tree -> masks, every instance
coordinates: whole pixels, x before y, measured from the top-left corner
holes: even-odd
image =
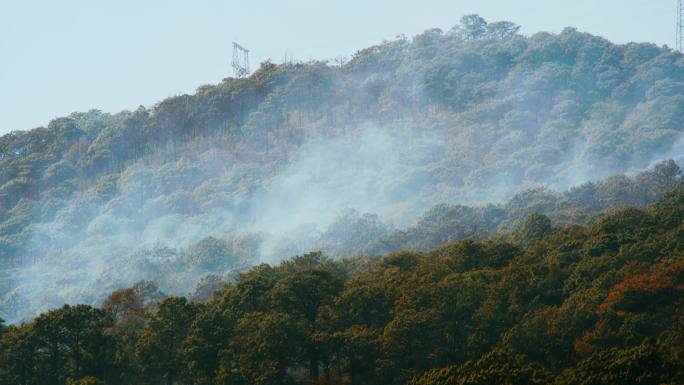
[[[276,385],[283,384],[286,376],[286,369],[299,363],[303,353],[299,342],[305,340],[307,334],[304,328],[294,317],[278,312],[256,312],[247,314],[238,321],[231,347],[236,358],[239,371],[249,384],[260,385]],[[231,367],[224,368],[223,373],[233,372]]]
[[[113,292],[105,301],[101,308],[106,311],[112,316],[114,323],[110,331],[116,334],[124,335],[132,340],[144,327],[145,317],[145,309],[142,296],[137,293],[133,288],[125,288]]]
[[[472,14],[470,15],[466,15],[461,18],[462,33],[465,40],[476,40],[484,37],[487,31],[487,21],[478,15]]]
[[[493,22],[486,25],[487,34],[490,38],[497,39],[509,39],[517,36],[520,26],[508,21],[501,21],[497,22]]]
[[[681,170],[677,164],[672,160],[667,160],[657,164],[650,169],[637,175],[634,179],[635,188],[640,192],[643,200],[641,204],[645,205],[662,197],[664,193],[682,186],[678,186]]]
[[[518,227],[514,232],[515,239],[523,246],[529,246],[532,242],[540,240],[554,232],[554,228],[549,218],[542,214],[534,213],[526,217],[526,219]]]
[[[659,355],[652,341],[647,340],[638,346],[626,349],[613,348],[599,351],[583,360],[561,377],[560,384],[585,384],[600,385],[623,384],[627,385],[648,384],[660,384],[667,383],[673,380],[673,368],[669,367]]]
[[[552,382],[553,375],[541,367],[526,360],[524,356],[515,356],[500,350],[495,350],[474,361],[468,361],[462,365],[448,367],[432,370],[410,382],[410,385],[477,385],[498,384],[505,385],[528,384],[547,384]]]
[[[114,360],[120,371],[121,375],[120,379],[121,383],[133,382],[135,371],[134,363],[135,359],[135,346],[141,333],[145,328],[146,323],[148,319],[148,308],[144,306],[143,297],[136,292],[133,288],[127,288],[114,291],[106,301],[102,304],[102,309],[109,313],[114,322],[112,326],[106,329],[105,332],[113,337],[117,340],[117,347],[116,356]]]
[[[63,342],[69,350],[73,369],[71,376],[78,379],[85,374],[90,375],[104,376],[106,372],[106,365],[111,362],[112,342],[104,333],[105,329],[111,325],[111,320],[106,312],[86,305],[77,305],[73,307],[64,307],[57,321],[63,326]]]
[[[183,344],[195,314],[195,307],[184,298],[170,297],[160,303],[156,312],[151,316],[147,326],[140,336],[136,345],[135,358],[140,368],[143,380],[152,383],[161,381],[167,385],[173,385],[175,381],[180,380],[184,377],[185,373],[184,367]]]
[[[37,385],[46,378],[41,378],[37,372],[36,363],[38,356],[38,343],[32,325],[28,324],[21,324],[7,328],[0,339],[0,384]]]
[[[238,274],[236,283],[228,285],[224,288],[219,296],[220,306],[233,312],[238,317],[248,312],[259,311],[267,309],[272,305],[271,301],[270,292],[277,281],[278,277],[278,273],[269,264],[261,264],[253,267],[247,272]]]
[[[329,271],[318,269],[312,269],[293,273],[277,283],[273,290],[273,296],[282,311],[293,315],[302,317],[308,328],[310,335],[307,350],[307,354],[309,358],[309,368],[311,380],[316,381],[319,377],[319,347],[311,338],[319,329],[319,313],[322,305],[330,304],[332,300],[342,289],[342,280]]]
[[[218,306],[210,306],[205,307],[198,312],[191,325],[184,343],[183,354],[190,377],[199,385],[213,385],[220,368],[222,355],[224,359],[229,355],[228,350],[235,326],[235,321],[228,312]]]
[[[208,237],[203,239],[186,250],[186,258],[190,261],[191,265],[203,271],[222,271],[232,266],[238,259],[233,250],[232,246],[227,240],[212,237]]]
[[[105,311],[85,305],[79,305],[73,306],[65,305],[61,308],[42,315],[35,320],[33,327],[36,340],[36,347],[39,353],[37,360],[38,375],[43,377],[47,384],[63,384],[67,378],[77,378],[90,375],[100,378],[104,378],[111,374],[110,370],[113,360],[113,341],[105,333],[105,329],[111,326],[112,322],[108,315]]]

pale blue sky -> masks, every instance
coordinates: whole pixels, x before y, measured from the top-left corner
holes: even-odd
[[[95,108],[110,112],[150,105],[170,95],[194,92],[198,85],[215,83],[230,75],[231,41],[236,40],[249,48],[253,68],[268,57],[279,63],[286,55],[302,60],[348,57],[357,50],[403,33],[410,37],[434,26],[447,30],[464,14],[478,13],[489,21],[508,20],[521,24],[523,33],[530,34],[541,30],[559,32],[566,26],[573,26],[620,43],[635,41],[674,46],[676,0],[394,0],[390,1],[354,0],[338,1],[310,0],[212,1],[74,0],[46,1],[26,0],[0,0],[0,133],[46,125],[52,118]]]

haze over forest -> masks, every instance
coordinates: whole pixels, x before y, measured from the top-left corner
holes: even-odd
[[[440,259],[427,251],[458,241],[510,242],[515,251],[483,247],[482,255],[504,253],[508,256],[451,269],[502,269],[510,261],[524,264],[537,240],[549,245],[587,230],[586,239],[602,239],[594,232],[611,231],[606,221],[622,222],[616,208],[636,205],[626,222],[640,215],[652,217],[659,235],[674,239],[661,253],[681,256],[681,224],[664,221],[669,207],[681,214],[681,170],[684,159],[684,56],[675,50],[647,43],[617,44],[570,27],[557,34],[541,32],[526,37],[511,21],[489,22],[470,14],[449,30],[434,29],[360,49],[348,62],[263,62],[250,76],[199,86],[194,94],[173,96],[150,107],[110,114],[92,110],[54,119],[45,127],[3,135],[0,143],[0,317],[16,325],[64,304],[101,307],[116,290],[147,287],[148,300],[180,295],[196,301],[209,301],[211,293],[243,279],[269,263],[289,274],[288,259],[301,254],[324,266],[357,257],[379,262],[379,256],[409,250]],[[443,361],[395,361],[412,369],[387,383],[433,383],[427,370],[485,356],[492,346],[484,344],[466,354],[442,357]],[[667,270],[668,282],[678,282],[680,269],[656,259],[648,261]],[[319,379],[319,357],[306,352],[312,382]],[[563,368],[539,359],[548,381]],[[260,382],[241,372],[252,383],[280,383],[287,375],[286,365],[274,372],[275,382]],[[540,296],[531,304],[560,306],[564,299]],[[427,262],[410,262],[409,270],[437,268]],[[340,283],[361,271],[350,268]],[[507,343],[524,335],[510,332]],[[377,384],[388,379],[375,372]],[[598,217],[608,209],[615,217]],[[234,321],[249,332],[246,321]],[[534,360],[544,354],[527,352]]]
[[[145,279],[174,280],[160,285],[170,293],[190,292],[193,282],[204,273],[226,274],[238,266],[279,260],[314,249],[327,251],[322,238],[337,216],[350,221],[348,210],[374,215],[378,232],[405,227],[433,205],[499,203],[526,187],[541,186],[561,190],[616,173],[635,173],[662,159],[682,156],[682,59],[679,53],[648,44],[614,45],[603,39],[569,28],[559,35],[540,33],[529,37],[519,36],[512,22],[489,23],[473,16],[450,31],[430,30],[411,39],[402,38],[361,50],[343,67],[323,62],[273,64],[266,62],[250,77],[199,87],[195,94],[168,98],[153,107],[111,115],[93,111],[56,119],[46,127],[2,137],[1,257],[9,266],[1,315],[10,320],[68,302],[98,303],[111,290]],[[238,264],[188,269],[187,249],[208,237],[223,238]],[[159,258],[180,263],[177,277],[168,274],[169,263],[159,264]]]

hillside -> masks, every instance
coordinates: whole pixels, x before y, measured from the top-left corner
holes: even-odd
[[[615,45],[604,39],[569,28],[558,34],[519,35],[517,26],[506,22],[488,23],[471,15],[449,31],[430,30],[412,38],[401,37],[359,51],[348,62],[264,63],[249,77],[199,87],[193,95],[177,95],[150,107],[113,114],[91,111],[53,120],[47,126],[0,137],[0,316],[16,322],[65,303],[99,304],[114,289],[133,285],[143,279],[167,280],[159,283],[167,294],[191,293],[196,281],[227,280],[255,263],[278,261],[316,249],[334,256],[428,248],[462,238],[485,238],[497,231],[510,231],[530,213],[525,202],[547,201],[551,206],[535,210],[552,214],[555,225],[587,222],[594,212],[626,204],[643,206],[661,197],[664,186],[680,177],[676,163],[655,163],[670,158],[681,164],[684,144],[684,57],[675,51],[650,44]],[[626,173],[631,176],[648,169],[667,180],[650,192],[638,181],[639,192],[609,195],[631,185],[628,177],[611,177],[605,185],[583,183]],[[447,224],[430,240],[420,228],[441,212],[454,216],[481,216],[476,229],[472,222]],[[564,189],[591,198],[587,202],[567,203],[572,194]],[[347,228],[367,226],[352,239]],[[574,186],[597,192],[578,193]]]
[[[297,384],[407,384],[416,385],[479,384],[681,384],[684,377],[684,192],[676,189],[647,209],[623,208],[599,217],[591,227],[572,226],[550,230],[536,225],[512,238],[513,242],[468,240],[444,245],[427,252],[400,252],[381,257],[332,260],[314,252],[275,265],[261,264],[239,275],[205,302],[191,302],[180,296],[158,300],[158,291],[149,283],[113,292],[100,309],[83,305],[63,307],[40,315],[34,321],[0,330],[0,383],[15,384]]]

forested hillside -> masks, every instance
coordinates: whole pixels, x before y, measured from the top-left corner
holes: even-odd
[[[159,300],[159,290],[149,282],[113,292],[100,308],[67,305],[40,315],[31,322],[0,329],[0,383],[7,384],[406,384],[417,385],[486,384],[683,384],[684,370],[684,192],[678,188],[647,209],[625,208],[600,216],[590,228],[572,225],[559,230],[541,225],[539,220],[527,224],[507,242],[466,240],[444,245],[427,252],[400,252],[380,257],[333,260],[313,252],[275,265],[261,264],[237,275],[235,282],[222,286],[207,302],[192,302],[180,296]]]
[[[641,206],[655,201],[679,182],[679,167],[670,158],[681,164],[683,150],[684,84],[684,56],[670,49],[649,44],[616,45],[599,37],[568,28],[559,34],[520,35],[514,23],[490,22],[468,15],[450,31],[430,30],[411,38],[401,37],[358,51],[348,62],[264,63],[249,77],[199,87],[194,94],[173,96],[151,107],[111,114],[91,111],[53,120],[48,126],[2,136],[0,146],[0,317],[16,322],[65,303],[99,305],[113,290],[151,279],[167,294],[190,294],[206,297],[206,290],[261,262],[275,262],[316,249],[335,257],[429,248],[463,238],[485,239],[496,232],[510,233],[533,212],[546,213],[555,227],[570,223],[590,224],[592,214],[625,204]]]

